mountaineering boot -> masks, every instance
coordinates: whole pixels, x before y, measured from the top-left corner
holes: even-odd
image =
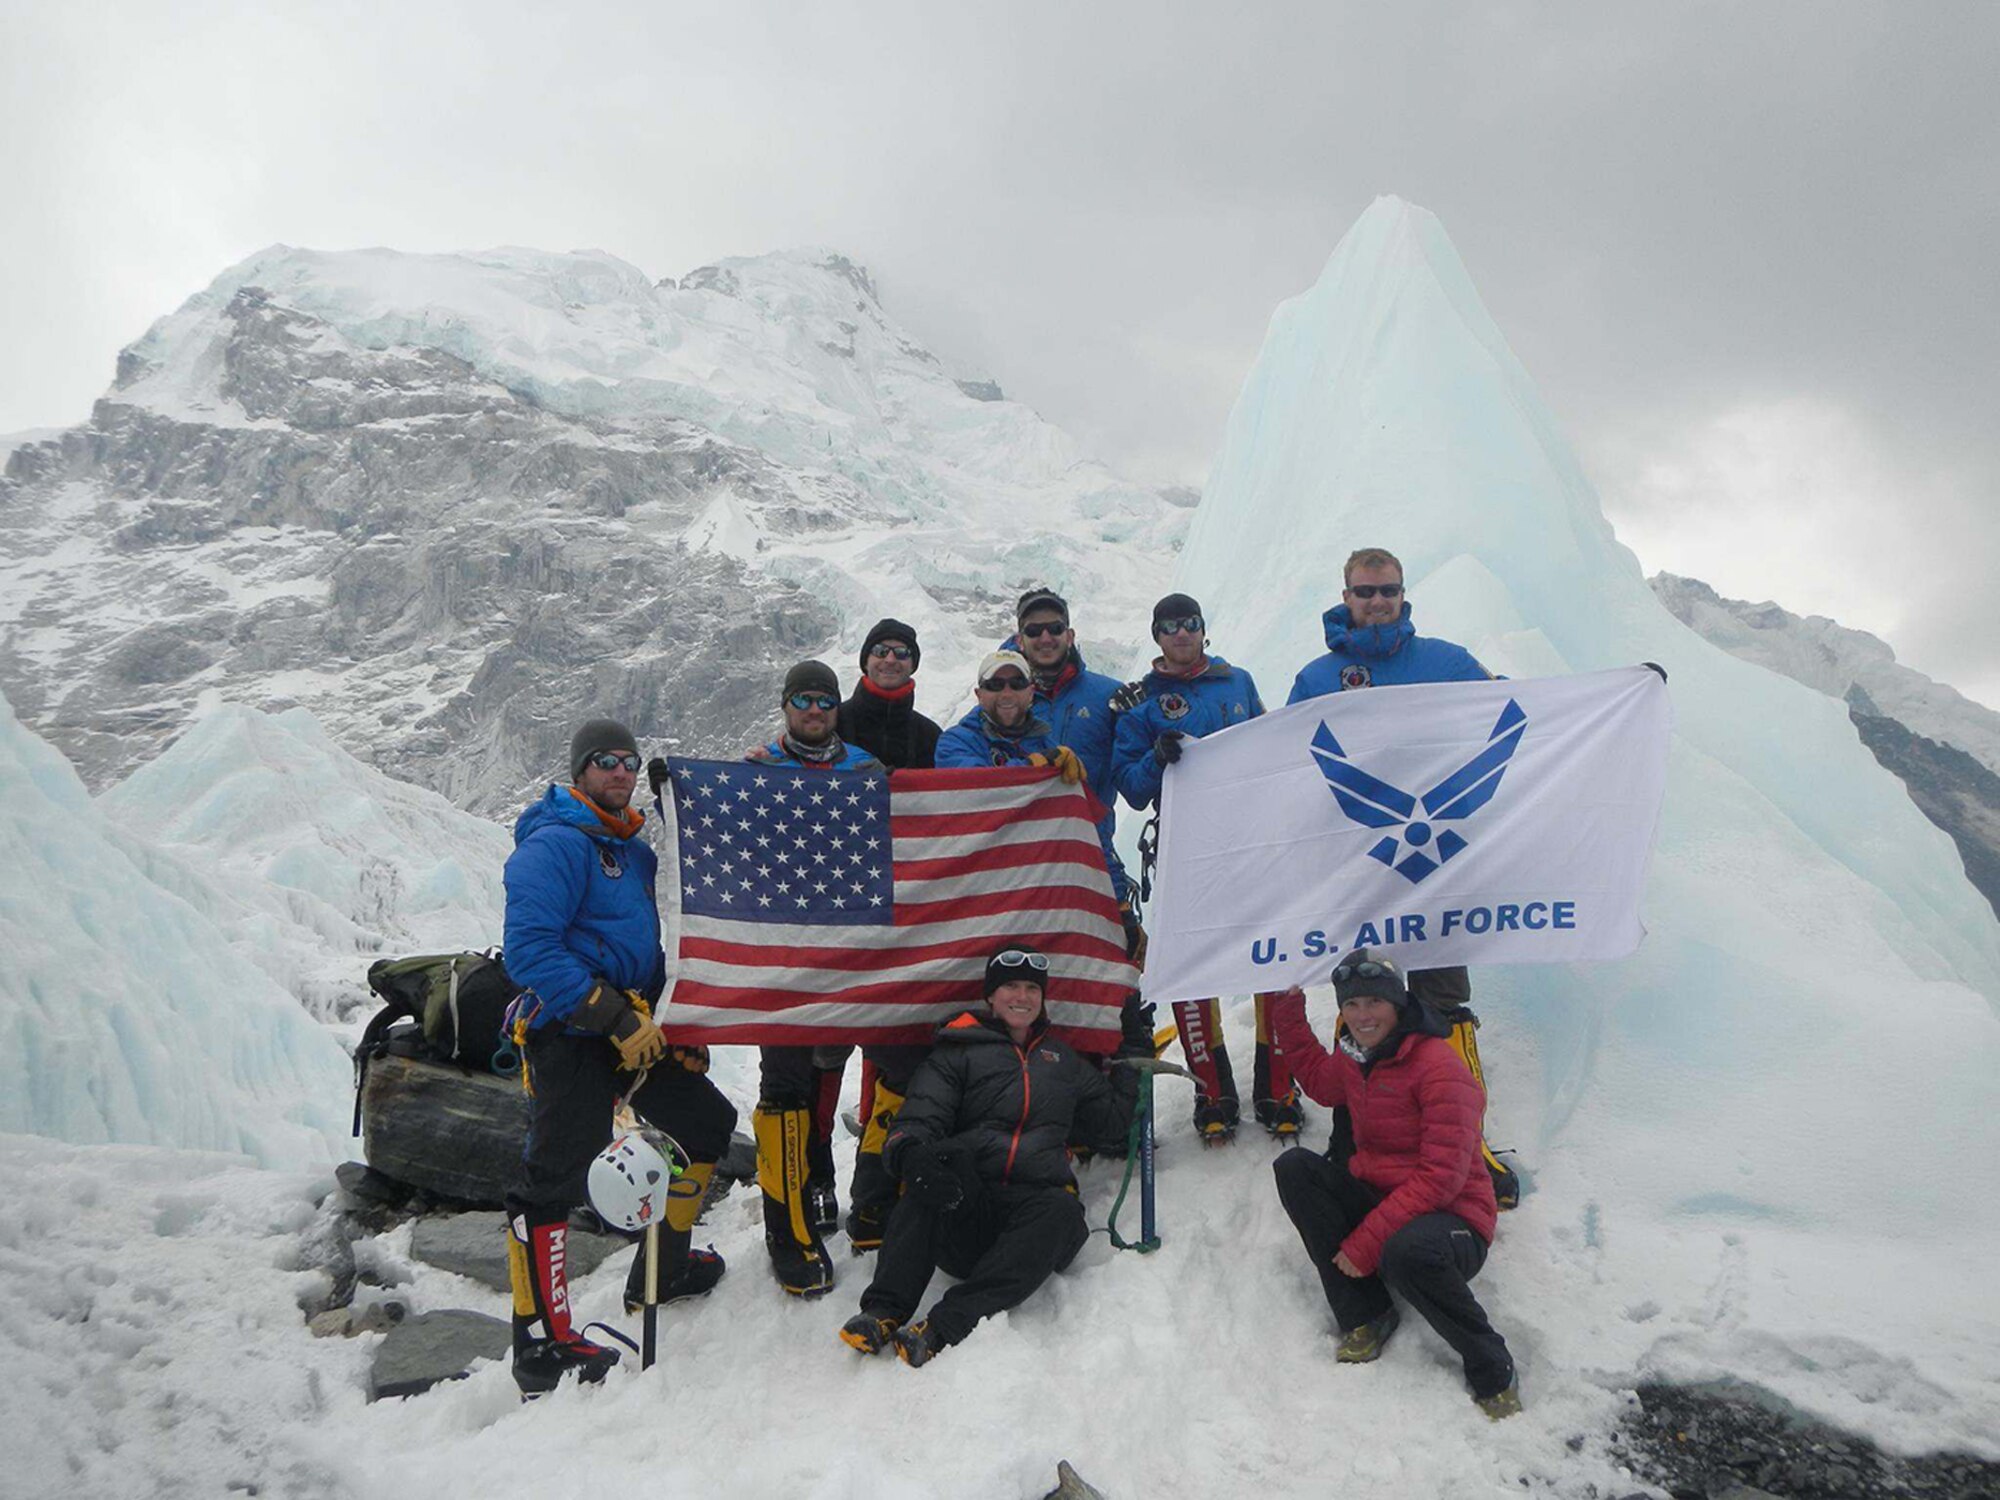
[[[690,1238],[715,1166],[712,1162],[694,1163],[670,1181],[664,1219],[659,1232],[659,1259],[656,1305],[661,1306],[706,1295],[719,1282],[726,1268],[723,1258],[711,1248],[693,1250]],[[628,1314],[642,1311],[645,1298],[646,1251],[643,1242],[639,1246],[626,1282],[625,1305]]]
[[[508,1216],[508,1257],[513,1300],[512,1373],[525,1401],[553,1391],[565,1373],[574,1371],[580,1383],[599,1383],[619,1360],[618,1353],[581,1337],[572,1329],[566,1271],[567,1216],[534,1217],[521,1211]]]
[[[1504,1390],[1487,1397],[1473,1397],[1474,1403],[1491,1421],[1498,1421],[1520,1413],[1523,1409],[1519,1395],[1517,1382],[1511,1382]]]
[[[882,1150],[904,1098],[876,1077],[872,1091],[873,1110],[865,1119],[851,1189],[851,1208],[846,1225],[851,1247],[856,1253],[879,1249],[890,1210],[894,1207],[900,1188],[883,1165]]]
[[[775,1277],[786,1292],[803,1297],[820,1297],[834,1285],[833,1269],[817,1227],[809,1215],[807,1188],[807,1161],[811,1111],[803,1106],[781,1108],[760,1102],[752,1116],[756,1136],[759,1184],[763,1194],[766,1243]]]
[[[807,1139],[806,1155],[807,1173],[805,1186],[808,1220],[821,1238],[837,1232],[840,1227],[840,1210],[837,1193],[837,1175],[832,1153],[830,1135],[820,1133],[816,1119]]]
[[[1205,1144],[1215,1144],[1232,1137],[1239,1117],[1239,1107],[1230,1059],[1222,1038],[1218,1001],[1212,1000],[1175,1002],[1173,1012],[1186,1060],[1196,1084],[1195,1127]]]
[[[1392,1308],[1374,1320],[1347,1332],[1340,1339],[1336,1353],[1337,1361],[1343,1363],[1364,1363],[1376,1360],[1399,1325],[1401,1314]]]
[[[859,1313],[844,1324],[837,1334],[841,1341],[858,1352],[871,1355],[879,1353],[889,1347],[899,1326],[898,1320],[878,1317],[865,1313]]]
[[[1487,1089],[1477,1041],[1478,1019],[1469,1007],[1457,1004],[1442,1013],[1452,1028],[1447,1039],[1463,1059],[1485,1096]],[[1498,1208],[1508,1210],[1518,1206],[1520,1191],[1518,1175],[1501,1161],[1483,1138],[1483,1109],[1481,1142],[1482,1160],[1492,1182]]]
[[[905,1364],[915,1367],[924,1366],[944,1348],[928,1319],[920,1319],[897,1328],[892,1336],[898,1356]]]
[[[1255,1118],[1258,1124],[1283,1142],[1289,1143],[1299,1135],[1304,1123],[1304,1113],[1299,1092],[1281,1051],[1272,1044],[1266,1015],[1268,996],[1258,995],[1255,1002],[1257,1036],[1253,1056],[1253,1093]]]

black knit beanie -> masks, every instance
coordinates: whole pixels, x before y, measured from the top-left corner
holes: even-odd
[[[908,645],[911,653],[910,663],[913,673],[920,664],[921,653],[915,630],[904,622],[891,618],[884,618],[876,623],[867,633],[860,651],[860,668],[865,675],[870,654],[874,646],[884,640],[900,641]]]
[[[1398,966],[1385,956],[1365,949],[1358,949],[1338,960],[1334,973],[1335,991],[1339,1002],[1365,995],[1389,1000],[1401,1011],[1406,1011],[1410,1000],[1405,980]],[[1375,968],[1377,973],[1365,975],[1359,971],[1365,966]]]
[[[1159,600],[1152,609],[1152,635],[1157,639],[1159,635],[1159,624],[1162,619],[1204,615],[1196,600],[1184,593],[1172,593]]]
[[[1017,623],[1033,612],[1047,610],[1059,613],[1066,627],[1070,622],[1070,612],[1066,601],[1063,597],[1047,587],[1036,587],[1024,592],[1017,601],[1015,615]]]
[[[574,734],[570,746],[569,762],[572,784],[580,778],[588,758],[599,751],[608,751],[638,753],[638,746],[631,732],[619,722],[608,718],[594,718],[584,723]]]
[[[1039,958],[1044,956],[1032,950],[1010,948],[997,953],[989,960],[985,969],[983,993],[989,1000],[1001,985],[1015,981],[1024,981],[1034,984],[1046,995],[1048,978],[1046,963],[1038,969],[1026,961],[1029,955]],[[1014,963],[1006,963],[1001,960],[1008,955],[1019,955]]]
[[[840,689],[837,676],[831,667],[817,660],[807,660],[797,664],[786,673],[781,694],[781,704],[789,700],[796,692],[825,692],[840,697]]]

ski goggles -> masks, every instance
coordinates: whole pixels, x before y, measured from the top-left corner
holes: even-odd
[[[1050,962],[1047,956],[1038,952],[1020,949],[1009,949],[996,954],[990,963],[994,965],[1011,968],[1024,965],[1038,972],[1047,972],[1050,966]]]
[[[587,764],[601,771],[609,772],[619,768],[636,775],[642,764],[642,758],[636,753],[618,753],[606,751],[599,751],[587,757]]]
[[[804,691],[791,694],[787,701],[791,708],[801,711],[818,710],[828,712],[832,712],[838,709],[840,700],[833,694],[817,692]]]
[[[1167,635],[1184,632],[1194,634],[1201,634],[1205,627],[1204,617],[1198,613],[1181,617],[1162,617],[1154,622],[1153,631],[1156,638]]]
[[[1048,636],[1058,636],[1070,628],[1066,622],[1056,621],[1046,621],[1019,626],[1019,634],[1025,639],[1038,639]]]
[[[978,685],[982,690],[994,692],[1027,690],[1031,685],[1029,680],[1016,674],[998,675],[980,681]]]
[[[1375,598],[1378,594],[1385,599],[1394,599],[1401,596],[1405,585],[1399,584],[1361,585],[1348,585],[1348,591],[1358,599],[1367,600]]]
[[[871,658],[892,658],[899,661],[909,660],[913,654],[909,647],[884,643],[878,643],[870,648],[869,654]]]
[[[1401,980],[1401,975],[1393,965],[1368,959],[1359,963],[1343,964],[1334,970],[1331,977],[1335,984],[1345,983],[1356,977],[1371,979],[1386,977]]]

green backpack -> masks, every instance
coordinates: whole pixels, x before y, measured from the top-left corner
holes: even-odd
[[[375,961],[368,970],[368,985],[385,1003],[367,1025],[355,1052],[355,1134],[359,1133],[361,1099],[368,1063],[389,1048],[391,1029],[409,1019],[417,1024],[397,1033],[413,1042],[418,1031],[422,1038],[414,1053],[438,1063],[507,1076],[520,1068],[520,1058],[506,1024],[509,1007],[523,989],[506,974],[500,949],[486,951],[433,954]]]

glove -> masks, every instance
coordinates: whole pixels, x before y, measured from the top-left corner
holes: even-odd
[[[1184,733],[1177,730],[1168,730],[1162,732],[1154,741],[1153,754],[1156,761],[1163,768],[1177,763],[1182,759]]]
[[[1132,992],[1125,1001],[1120,1014],[1121,1037],[1120,1056],[1155,1056],[1154,1036],[1155,1006],[1151,1003],[1141,1003],[1138,992]]]
[[[1085,783],[1087,779],[1084,767],[1071,748],[1067,746],[1059,746],[1052,756],[1051,762],[1059,771],[1064,782],[1070,785]]]
[[[614,1031],[611,1038],[620,1055],[620,1071],[638,1071],[652,1067],[665,1055],[667,1047],[659,1027],[649,1018],[640,1016],[637,1012],[628,1010],[626,1014],[631,1024]]]
[[[708,1046],[694,1046],[669,1045],[665,1048],[667,1060],[689,1072],[697,1074],[706,1074],[710,1067],[710,1056]]]
[[[651,791],[656,798],[660,797],[663,789],[669,779],[669,769],[665,758],[655,756],[647,762],[646,770]]]
[[[1641,663],[1642,665],[1657,673],[1663,682],[1668,681],[1668,675],[1665,669],[1658,663],[1649,661]]]
[[[927,1208],[946,1213],[957,1207],[964,1198],[964,1184],[942,1151],[927,1143],[910,1148],[903,1164],[903,1179],[911,1195]]]
[[[743,758],[746,762],[765,763],[773,761],[775,758],[768,746],[758,746],[745,753]]]
[[[630,992],[619,991],[600,981],[590,991],[569,1018],[569,1024],[576,1029],[606,1036],[618,1048],[622,1069],[633,1070],[650,1066],[664,1054],[665,1043],[658,1027],[643,1013]]]
[[[1109,700],[1109,708],[1114,715],[1130,710],[1146,700],[1145,683],[1141,680],[1127,683],[1118,689]]]

